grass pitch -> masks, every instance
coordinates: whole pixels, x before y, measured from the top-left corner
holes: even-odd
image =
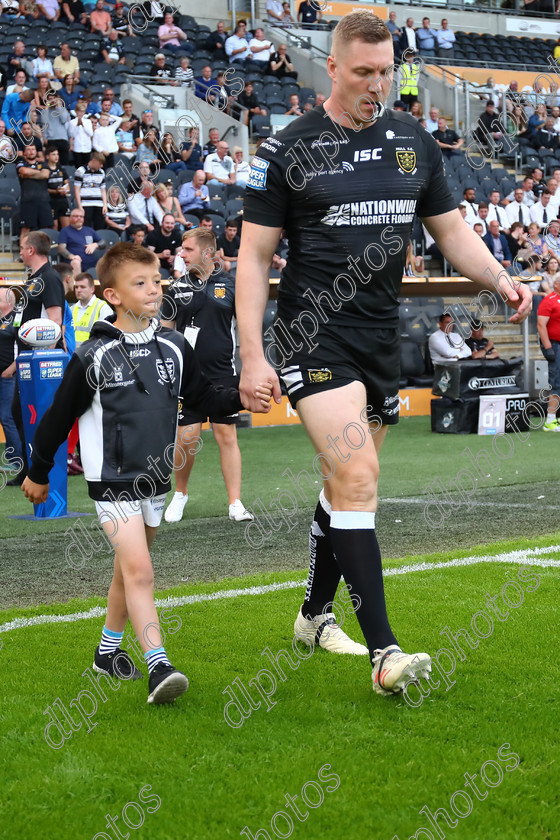
[[[400,697],[381,698],[371,692],[371,671],[365,658],[331,656],[319,650],[292,670],[282,658],[283,681],[263,650],[291,652],[292,626],[303,592],[308,522],[315,500],[300,505],[293,529],[281,528],[257,550],[246,545],[243,527],[229,522],[215,445],[207,435],[192,478],[186,517],[179,525],[162,527],[153,549],[159,597],[169,597],[167,651],[192,682],[188,693],[170,708],[146,706],[147,679],[97,695],[96,708],[82,695],[83,718],[74,700],[93,685],[86,675],[103,621],[102,616],[76,618],[77,613],[103,608],[111,567],[109,555],[98,552],[79,570],[69,568],[63,553],[71,520],[37,524],[6,517],[29,509],[18,490],[2,490],[0,527],[2,707],[2,784],[0,837],[36,840],[119,836],[107,824],[108,814],[122,833],[158,840],[214,840],[221,837],[288,836],[289,824],[278,812],[291,816],[293,836],[313,840],[390,840],[437,835],[425,811],[445,808],[456,828],[438,820],[444,837],[462,840],[557,840],[559,836],[557,704],[558,672],[554,657],[554,635],[558,620],[558,487],[553,435],[534,433],[479,484],[471,510],[455,492],[441,528],[430,527],[425,518],[426,486],[438,475],[446,488],[466,462],[462,450],[489,448],[492,442],[475,437],[431,436],[426,418],[405,420],[389,434],[383,451],[379,532],[387,573],[385,584],[390,617],[404,648],[433,653],[444,647],[455,657],[454,672],[435,689],[416,707]],[[244,462],[244,503],[260,498],[266,509],[286,484],[285,469],[312,471],[313,454],[301,428],[240,431]],[[238,678],[257,706],[259,696],[254,679],[264,668],[276,675],[276,691],[235,729],[223,719],[229,686]],[[72,716],[76,730],[55,750],[43,735],[57,697]],[[82,479],[70,479],[70,510],[93,512]],[[463,642],[463,660],[444,631],[468,630],[476,649]],[[489,613],[488,594],[508,617],[489,626],[477,612]],[[285,803],[288,793],[308,817],[301,823]],[[473,812],[459,819],[450,806],[466,813],[466,799],[455,792],[469,791]],[[348,615],[344,627],[354,638],[361,637],[355,616]],[[465,773],[475,776],[480,799],[465,786]],[[34,618],[37,624],[6,629],[7,622]],[[501,593],[514,601],[520,586],[523,602],[508,609]],[[449,656],[440,653],[441,670],[452,670]],[[261,594],[236,593],[252,586],[263,587]],[[520,574],[522,561],[541,564]],[[322,801],[316,808],[303,804],[302,787],[311,803]],[[475,639],[471,621],[487,638]],[[263,675],[260,683],[270,692],[273,684]],[[333,782],[321,782],[326,773],[340,777]],[[524,578],[536,573],[539,587]]]

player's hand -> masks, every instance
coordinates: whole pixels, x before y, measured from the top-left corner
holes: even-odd
[[[256,413],[268,413],[270,409],[270,396],[267,402],[263,403],[260,393],[269,389],[276,403],[281,403],[281,391],[278,377],[273,367],[264,359],[242,366],[239,389],[241,398],[244,408]]]
[[[524,321],[529,315],[532,309],[532,294],[531,289],[520,281],[510,276],[505,272],[500,272],[499,279],[499,284],[500,288],[507,296],[507,305],[516,310],[515,314],[508,319],[510,323],[518,324]]]
[[[41,485],[30,480],[27,476],[23,482],[21,488],[24,494],[32,503],[37,505],[45,502],[48,496],[49,490],[49,484]]]

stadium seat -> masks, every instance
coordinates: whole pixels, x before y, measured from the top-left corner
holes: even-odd
[[[120,241],[120,235],[116,231],[109,229],[101,229],[96,231],[96,232],[102,240],[106,241],[109,248],[115,244]]]
[[[224,203],[221,198],[212,198],[209,203],[209,207],[212,212],[217,213],[225,218],[226,212],[226,207]]]
[[[210,210],[207,214],[211,217],[213,222],[214,231],[218,236],[224,231],[225,227],[225,220],[223,216],[214,213]]]
[[[235,216],[241,215],[243,212],[243,202],[235,199],[231,200],[228,200],[225,206],[225,211],[226,219]]]
[[[426,364],[418,345],[412,340],[404,337],[401,341],[400,351],[401,371],[401,375],[406,378],[408,385],[420,387],[426,387],[432,384],[433,380],[432,376],[426,374]]]
[[[225,194],[226,189],[226,185],[219,182],[215,184],[208,184],[208,188],[209,194],[211,200],[215,198],[221,199]],[[192,179],[192,173],[190,180]]]
[[[308,100],[315,104],[316,97],[316,93],[313,88],[305,87],[300,87],[299,92],[300,103],[305,104]]]
[[[226,200],[228,201],[236,199],[241,201],[244,200],[245,194],[245,187],[240,185],[235,184],[231,185],[226,185]]]
[[[198,227],[199,223],[199,220],[197,216],[191,214],[185,213],[184,214],[184,218],[194,226],[192,227]]]

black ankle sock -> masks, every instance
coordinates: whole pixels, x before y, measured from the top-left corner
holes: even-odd
[[[375,649],[382,649],[389,645],[398,643],[391,629],[386,610],[380,552],[374,527],[374,514],[341,511],[332,513],[330,532],[331,542],[338,565],[353,596],[358,594],[362,604],[355,610],[371,656]]]
[[[301,611],[305,617],[311,618],[322,613],[324,607],[332,602],[335,596],[340,579],[341,573],[333,552],[330,535],[330,506],[322,493],[314,515],[309,535],[310,565],[305,600]]]

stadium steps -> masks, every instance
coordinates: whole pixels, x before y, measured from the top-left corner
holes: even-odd
[[[24,282],[27,276],[26,270],[22,264],[14,261],[14,257],[11,252],[5,251],[0,253],[0,285],[10,285],[13,283],[19,283]]]

